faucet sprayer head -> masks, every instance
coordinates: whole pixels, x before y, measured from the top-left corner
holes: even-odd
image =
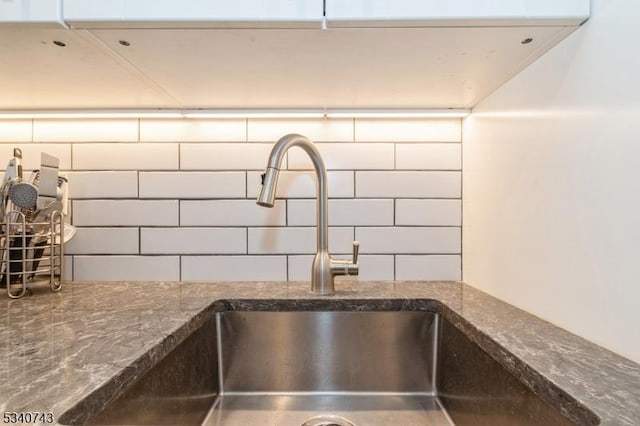
[[[270,208],[274,206],[274,202],[275,198],[276,188],[279,172],[277,168],[268,167],[265,171],[265,173],[261,175],[262,181],[262,187],[260,192],[257,198],[257,204],[261,206]]]

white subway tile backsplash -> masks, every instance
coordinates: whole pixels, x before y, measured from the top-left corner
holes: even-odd
[[[173,170],[178,169],[178,144],[151,144],[129,143],[111,144],[103,143],[91,144],[73,144],[73,170]]]
[[[355,140],[358,142],[461,142],[461,119],[355,119]]]
[[[139,232],[138,228],[87,228],[79,227],[74,236],[65,246],[65,254],[138,254],[139,250]]]
[[[246,229],[242,228],[141,228],[141,254],[246,254],[247,238]]]
[[[289,255],[287,265],[287,276],[289,281],[306,281],[310,282],[311,276],[312,263],[314,256],[312,255]]]
[[[359,171],[356,174],[356,197],[387,197],[391,198],[404,197],[461,198],[461,173],[452,171]]]
[[[266,208],[258,206],[254,200],[200,200],[196,201],[181,201],[180,208],[180,226],[286,226],[286,216],[285,201],[276,201],[273,208]]]
[[[25,170],[40,168],[40,152],[47,152],[61,159],[61,169],[68,171],[73,224],[79,227],[76,237],[66,246],[67,279],[80,280],[157,280],[256,281],[310,280],[311,261],[316,250],[316,178],[307,155],[297,147],[287,153],[279,179],[276,206],[271,209],[256,206],[255,199],[260,189],[260,178],[275,140],[289,133],[300,133],[310,138],[317,146],[328,169],[330,241],[332,255],[350,256],[354,234],[361,244],[359,280],[424,279],[460,280],[461,210],[461,119],[156,119],[124,120],[16,120],[0,122],[0,156],[10,159],[14,146],[23,149]]]
[[[74,256],[74,280],[79,281],[180,281],[180,261],[179,256]]]
[[[359,271],[358,280],[368,281],[375,280],[394,280],[394,256],[390,255],[361,255],[359,258]]]
[[[181,154],[180,168],[184,170],[262,170],[266,167],[268,158],[272,147],[272,144],[222,143],[215,143],[209,144],[201,143],[199,144],[181,144],[180,156]]]
[[[396,280],[428,280],[457,281],[461,280],[461,255],[428,255],[424,256],[406,255],[398,255],[396,258]]]
[[[244,172],[140,172],[140,198],[245,198],[246,177]]]
[[[364,255],[359,257],[359,274],[356,279],[364,281],[385,280],[394,280],[394,256],[390,255]],[[311,272],[313,255],[290,255],[288,258],[288,277],[289,281],[311,281]],[[339,288],[340,283],[336,283],[336,287]]]
[[[136,198],[138,195],[138,172],[134,171],[93,171],[91,172],[68,172],[69,186],[68,184],[69,197],[73,199],[119,198]]]
[[[140,119],[140,142],[245,142],[247,135],[246,126],[247,128],[246,119],[200,119],[196,120],[188,119]]]
[[[92,226],[96,227],[113,226],[178,226],[178,200],[74,200],[72,205],[73,211],[73,225],[78,226]]]
[[[316,179],[315,172],[309,171],[280,171],[279,176],[276,194],[277,198],[316,198]],[[354,179],[353,172],[349,171],[334,171],[327,173],[328,182],[327,184],[328,196],[335,198],[349,198],[353,197],[354,191]],[[256,198],[261,188],[261,172],[248,172],[247,181],[248,185],[247,190],[247,194],[248,198]]]
[[[33,144],[0,144],[0,159],[2,159],[2,171],[4,171],[7,161],[13,157],[13,148],[21,148],[23,156],[22,165],[25,170],[39,169],[41,165],[41,153],[47,153],[56,157],[60,160],[60,169],[67,170],[71,168],[71,144]]]
[[[73,256],[66,256],[65,254],[64,258],[64,262],[63,269],[64,267],[63,276],[63,282],[68,282],[73,281]]]
[[[323,159],[327,170],[359,170],[394,169],[394,144],[386,143],[321,143],[316,145]],[[288,153],[288,169],[298,169],[313,170],[314,168],[309,156],[303,150],[293,148]]]
[[[271,228],[248,228],[248,254],[308,254],[316,252],[316,227],[288,227],[280,228],[275,227]],[[353,228],[349,227],[331,227],[329,230],[329,248],[331,253],[351,253],[352,249],[353,233]]]
[[[394,209],[393,200],[389,199],[351,199],[347,200],[339,199],[329,199],[328,211],[329,225],[334,226],[392,226],[394,221]],[[287,218],[289,226],[316,226],[316,200],[304,200],[287,200]]]
[[[182,256],[182,275],[181,279],[184,281],[286,281],[286,256]]]
[[[32,120],[2,120],[0,123],[0,142],[16,143],[23,142],[32,142]]]
[[[462,202],[458,199],[439,199],[435,200],[431,199],[397,199],[396,203],[395,224],[405,226],[462,226]]]
[[[253,141],[274,143],[283,136],[292,133],[302,134],[314,142],[339,142],[344,141],[349,142],[354,140],[353,119],[248,119],[248,141]]]
[[[90,119],[70,120],[48,119],[35,119],[33,123],[33,141],[39,142],[133,142],[138,140],[138,119]]]
[[[366,254],[457,254],[461,252],[461,231],[459,227],[368,227],[360,228],[356,229],[356,238],[360,243],[360,252]]]
[[[455,143],[432,143],[428,144],[396,144],[396,169],[429,170],[461,170],[462,163],[461,144]]]

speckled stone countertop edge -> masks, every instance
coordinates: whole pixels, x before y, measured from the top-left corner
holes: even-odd
[[[40,331],[25,342],[29,346],[42,340],[50,346],[61,346],[42,356],[44,372],[59,363],[62,377],[72,377],[71,383],[60,382],[50,390],[41,390],[36,394],[18,385],[37,378],[38,370],[23,369],[22,376],[9,375],[12,366],[28,363],[29,354],[17,349],[16,345],[5,344],[9,361],[0,357],[0,373],[14,380],[0,384],[0,395],[18,394],[7,402],[0,401],[0,410],[13,411],[20,409],[52,409],[60,422],[60,415],[74,410],[94,412],[119,395],[217,311],[228,310],[230,301],[237,305],[246,304],[253,310],[273,310],[274,304],[285,302],[305,311],[305,300],[318,306],[318,300],[337,306],[346,302],[366,308],[367,301],[374,300],[377,306],[387,310],[416,310],[415,302],[438,301],[434,305],[420,310],[438,311],[514,375],[524,377],[526,384],[540,396],[552,395],[550,403],[568,411],[579,424],[593,424],[589,417],[574,417],[576,401],[599,417],[603,425],[640,425],[640,365],[617,355],[521,310],[460,282],[392,282],[364,282],[343,285],[336,295],[328,297],[309,294],[308,283],[72,283],[66,291],[55,296],[37,295],[30,300],[7,302],[7,311],[0,310],[0,337],[11,343],[17,332],[31,331],[32,325],[49,326],[42,318],[52,321],[51,330]],[[115,342],[126,345],[142,337],[143,344],[122,348],[121,361],[100,365],[100,348],[90,349],[80,345],[86,356],[73,363],[75,342],[84,338],[99,346],[99,340],[111,335],[109,331],[83,330],[85,315],[91,317],[88,326],[122,322],[127,325],[123,334],[113,338]],[[75,339],[56,340],[55,325],[67,327]],[[133,293],[135,302],[118,307],[124,293]],[[56,391],[70,393],[66,398],[55,400]],[[132,317],[142,330],[133,334]],[[148,293],[151,285],[155,292],[148,298],[135,298]],[[83,383],[83,377],[91,378],[90,383]],[[120,323],[112,328],[119,331]]]
[[[96,413],[100,412],[113,401],[121,395],[140,378],[150,371],[153,367],[170,353],[217,312],[218,301],[216,300],[165,336],[162,340],[141,355],[137,359],[117,373],[92,392],[84,397],[76,404],[61,414],[59,418],[59,424],[83,424]]]
[[[602,419],[584,404],[580,402],[565,390],[501,345],[481,329],[475,326],[445,304],[441,304],[438,312],[468,338],[488,354],[510,373],[520,380],[540,398],[548,404],[559,409],[563,415],[580,425],[599,425]]]

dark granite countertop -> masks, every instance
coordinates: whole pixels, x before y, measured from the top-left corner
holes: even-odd
[[[13,301],[3,297],[0,304],[0,412],[53,412],[56,419],[91,393],[106,399],[113,397],[183,340],[213,311],[225,308],[224,300],[253,300],[253,309],[278,309],[286,299],[298,309],[313,308],[313,301],[355,309],[366,309],[368,300],[385,301],[390,309],[410,309],[414,299],[437,301],[433,307],[454,323],[470,338],[513,373],[526,372],[531,387],[552,390],[550,394],[569,395],[599,417],[602,425],[640,425],[640,365],[613,353],[462,283],[453,282],[338,282],[336,295],[329,297],[311,295],[308,283],[160,283],[156,282],[114,283],[69,283],[58,293],[51,293],[45,288],[35,288],[33,296]]]

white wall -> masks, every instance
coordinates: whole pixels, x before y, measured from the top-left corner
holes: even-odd
[[[637,43],[640,39],[640,2],[632,0],[594,0],[591,19],[580,29],[477,106],[464,124],[463,167],[463,278],[466,282],[628,357],[640,363],[640,280],[638,270],[640,262],[640,56]]]
[[[315,141],[326,162],[329,178],[329,200],[330,248],[335,255],[350,255],[354,238],[361,242],[361,280],[417,279],[459,280],[461,276],[461,119],[383,120],[324,119],[310,120],[152,120],[35,120],[29,121],[0,121],[0,158],[9,159],[14,145],[23,148],[25,169],[38,168],[41,150],[60,157],[62,168],[69,171],[72,223],[80,229],[66,248],[73,280],[247,280],[251,281],[310,280],[311,261],[315,248],[315,183],[309,162],[300,148],[291,149],[278,185],[278,201],[273,209],[260,208],[255,201],[271,147],[280,136],[294,132],[303,134]]]

